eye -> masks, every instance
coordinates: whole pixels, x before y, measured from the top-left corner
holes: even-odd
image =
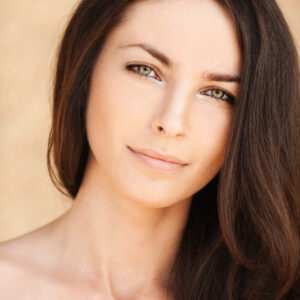
[[[134,64],[132,65],[128,65],[127,64],[126,69],[137,74],[138,75],[147,79],[150,78],[152,78],[156,80],[161,81],[161,80],[153,68],[147,65],[141,64]]]
[[[230,104],[234,104],[235,100],[234,96],[220,89],[216,88],[211,88],[213,89],[206,90],[200,93],[203,95],[204,95],[208,96],[219,101],[220,100],[229,102]]]

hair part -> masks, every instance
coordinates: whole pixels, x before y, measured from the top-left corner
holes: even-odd
[[[287,25],[274,0],[218,0],[220,4],[229,12],[236,27],[243,57],[240,92],[235,113],[232,122],[223,165],[217,176],[193,197],[188,218],[166,287],[174,299],[242,299],[249,300],[300,299],[300,292],[295,289],[300,277],[299,207],[300,183],[299,84],[299,76],[297,52]],[[91,77],[95,63],[109,33],[124,20],[125,13],[135,0],[82,0],[70,21],[63,37],[59,51],[54,90],[53,116],[47,154],[50,176],[58,189],[75,199],[83,177],[89,151],[85,125],[85,116]]]

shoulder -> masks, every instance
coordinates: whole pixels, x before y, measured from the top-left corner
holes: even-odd
[[[46,231],[42,228],[36,230],[19,237],[0,243],[0,263],[4,265],[10,265],[11,267],[16,266],[25,268],[31,265],[42,257],[41,251],[47,247],[43,247],[43,232]]]
[[[51,283],[50,278],[53,271],[49,266],[53,263],[49,259],[49,252],[47,252],[47,247],[44,236],[46,231],[43,228],[22,236],[5,242],[0,243],[0,285],[1,295],[0,299],[9,299],[8,296],[12,299],[27,299],[26,295],[29,291]]]
[[[53,224],[48,224],[32,232],[12,240],[0,243],[0,300],[5,299],[15,300],[16,299],[44,299],[42,300],[51,299],[96,299],[94,296],[98,291],[92,286],[85,285],[84,278],[80,278],[79,282],[76,272],[69,268],[65,258],[64,253],[61,248],[62,238],[56,234],[54,229]]]
[[[0,244],[0,284],[1,296],[7,298],[16,299],[14,298],[22,296],[18,294],[20,290],[24,288],[30,277],[28,273],[29,273],[29,266],[26,262],[26,251],[22,252],[25,248],[22,239],[18,239],[6,242]]]

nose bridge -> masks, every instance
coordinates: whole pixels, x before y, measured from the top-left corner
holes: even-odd
[[[162,131],[166,134],[174,136],[182,135],[186,135],[189,127],[189,120],[188,116],[189,114],[190,98],[188,85],[183,83],[174,83],[169,85],[163,98],[156,117],[153,123],[152,127],[156,130]]]

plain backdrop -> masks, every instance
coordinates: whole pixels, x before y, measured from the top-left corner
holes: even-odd
[[[53,72],[55,64],[57,47],[67,22],[79,1],[75,0],[0,0],[0,161],[0,241],[4,241],[31,231],[55,219],[71,207],[73,201],[61,195],[53,186],[47,171],[46,156],[48,132],[50,128],[52,87],[53,83]],[[292,30],[299,50],[300,32],[300,0],[279,0],[278,2],[283,11]]]

